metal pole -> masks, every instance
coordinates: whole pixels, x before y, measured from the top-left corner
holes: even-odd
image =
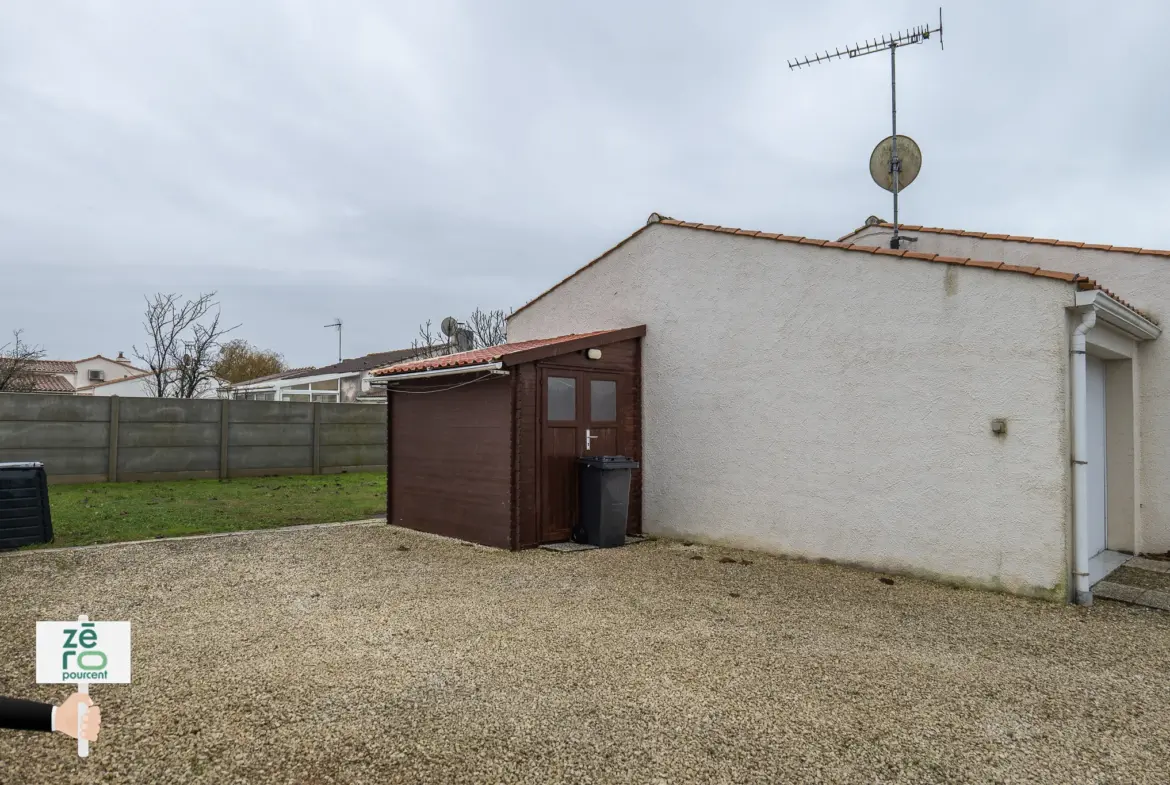
[[[339,323],[337,327],[338,335],[338,361],[339,363],[343,361],[342,350],[342,327]]]
[[[893,42],[890,46],[891,56],[891,95],[892,117],[892,138],[891,165],[893,188],[893,233],[890,243],[892,249],[899,249],[898,203],[900,162],[897,151],[896,100],[896,46]]]

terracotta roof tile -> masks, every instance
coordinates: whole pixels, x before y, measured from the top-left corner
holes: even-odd
[[[61,376],[52,374],[39,374],[33,378],[32,392],[73,393],[74,389],[73,385],[66,379]]]
[[[1027,266],[1009,265],[1000,261],[971,259],[891,249],[845,242],[844,238],[830,246],[850,252],[889,255],[935,263],[944,263],[982,268],[997,272],[1022,274],[1073,282],[1079,289],[1100,289],[1127,308],[1153,323],[1158,323],[1154,319],[1084,276]],[[513,317],[585,270],[594,265],[656,223],[699,231],[728,231],[724,228],[711,225],[687,223],[670,218],[663,217],[654,213],[648,222],[612,248],[597,257],[513,312]],[[753,235],[753,239],[821,246],[829,246],[828,242],[799,237],[760,232]],[[938,229],[900,225],[901,229],[908,231],[942,231]],[[878,226],[889,227],[893,225],[884,223]],[[743,232],[731,228],[730,233]],[[393,366],[397,372],[402,366]],[[565,336],[566,340],[575,336]]]
[[[1078,278],[1077,274],[1062,272],[1052,271],[1040,269],[1035,272],[1035,275],[1039,277],[1047,277],[1072,282],[1076,281]]]
[[[30,393],[56,393],[73,394],[75,389],[68,379],[51,372],[45,373],[36,372],[12,381],[11,385],[7,388],[9,392]]]
[[[903,224],[899,224],[899,230],[907,232],[920,232],[953,235],[985,239],[1003,240],[1017,242],[1041,244],[1126,253],[1147,253],[1158,255],[1170,256],[1170,250],[1144,249],[1139,247],[1117,246],[1105,244],[1094,244],[1034,237],[976,232],[972,231]],[[876,224],[861,226],[838,239],[843,242],[863,230],[874,227],[892,230],[893,224],[889,222],[880,222]]]
[[[76,366],[74,362],[70,361],[44,360],[39,360],[30,363],[28,367],[34,372],[50,374],[72,374],[76,373]]]
[[[379,377],[411,372],[448,368],[480,365],[497,362],[509,356],[530,350],[595,336],[606,336],[623,330],[604,330],[598,331],[504,344],[458,353],[398,363],[372,371],[372,376]]]

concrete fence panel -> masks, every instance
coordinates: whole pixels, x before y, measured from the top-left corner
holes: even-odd
[[[45,463],[51,483],[121,481],[316,473],[384,469],[386,464],[386,406],[372,405],[135,398],[89,398],[53,395],[0,393],[0,461],[40,461]]]

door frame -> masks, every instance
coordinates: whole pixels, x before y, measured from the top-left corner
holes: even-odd
[[[577,404],[584,415],[584,406],[588,401],[584,390],[590,376],[613,377],[618,382],[618,416],[616,429],[619,449],[624,435],[633,446],[633,456],[640,461],[641,451],[641,390],[637,383],[641,373],[639,341],[639,360],[636,369],[632,369],[602,364],[584,366],[548,361],[537,364],[536,424],[535,497],[535,537],[537,546],[547,542],[542,538],[545,505],[544,438],[547,413],[547,375],[573,375],[582,383],[578,384]],[[623,393],[629,394],[634,408],[634,427],[630,433],[623,427],[622,408]],[[641,517],[639,509],[639,532],[641,529]],[[577,419],[590,420],[588,416]]]

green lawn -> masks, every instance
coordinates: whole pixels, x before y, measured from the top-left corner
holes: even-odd
[[[54,536],[52,547],[79,545],[361,519],[385,512],[386,474],[382,472],[314,476],[304,475],[245,479],[51,485],[49,489]]]

